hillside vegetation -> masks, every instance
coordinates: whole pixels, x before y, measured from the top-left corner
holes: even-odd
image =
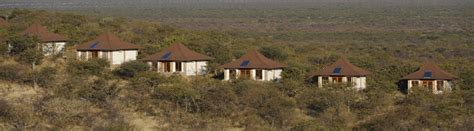
[[[384,24],[370,23],[363,21],[350,21],[345,17],[324,17],[320,19],[334,19],[345,24],[335,24],[336,30],[324,24],[326,20],[312,22],[313,29],[299,28],[288,30],[284,27],[280,30],[253,31],[245,28],[216,30],[197,30],[193,28],[177,27],[157,21],[116,17],[86,16],[68,13],[62,13],[37,10],[13,10],[5,11],[12,26],[0,29],[0,38],[5,44],[1,44],[0,71],[0,129],[89,130],[163,130],[167,129],[226,130],[301,130],[402,129],[446,129],[461,130],[472,129],[474,124],[474,49],[473,14],[460,8],[459,10],[434,10],[439,16],[427,21],[419,21],[414,17],[407,17],[410,26],[389,27]],[[188,78],[177,75],[166,77],[160,74],[144,70],[144,62],[130,62],[113,69],[103,60],[79,61],[75,59],[74,46],[92,39],[102,32],[113,32],[126,41],[147,47],[140,54],[140,58],[164,48],[173,43],[179,42],[198,52],[214,57],[209,66],[210,75]],[[241,56],[249,49],[257,49],[268,57],[289,65],[283,73],[283,80],[276,82],[257,82],[246,80],[239,80],[232,82],[221,81],[222,73],[218,66]],[[422,89],[415,89],[409,94],[403,94],[399,89],[397,83],[401,77],[416,70],[425,59],[432,59],[445,70],[460,77],[455,82],[455,87],[451,93],[436,95]],[[333,62],[339,58],[346,58],[359,67],[366,69],[372,73],[368,78],[368,89],[361,91],[352,90],[346,85],[329,85],[323,88],[316,88],[308,78],[307,74]],[[42,58],[30,43],[35,42],[36,38],[26,38],[19,35],[21,31],[34,22],[40,22],[53,32],[66,35],[71,38],[65,58],[58,56]],[[402,25],[407,21],[394,16],[393,25]],[[7,41],[15,47],[12,52],[7,53]],[[422,22],[416,24],[409,22]]]

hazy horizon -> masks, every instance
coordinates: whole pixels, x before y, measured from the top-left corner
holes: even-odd
[[[366,6],[370,7],[391,6],[467,6],[474,5],[474,1],[470,0],[393,0],[136,0],[132,1],[126,0],[99,0],[101,1],[93,0],[0,0],[0,8],[44,8],[59,9],[93,7],[148,7],[146,8],[155,7],[178,7],[182,6],[187,7],[221,7],[225,4],[225,7],[244,7],[248,6],[267,7],[282,7],[305,6],[343,5]]]

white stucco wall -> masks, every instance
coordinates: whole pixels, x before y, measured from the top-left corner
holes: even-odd
[[[352,82],[353,88],[358,90],[365,89],[367,86],[366,81],[366,77],[352,77],[348,76],[350,77],[342,77],[342,82],[346,82],[350,81],[347,79],[351,78]],[[317,83],[318,87],[320,87],[324,86],[323,83],[323,76],[314,76],[317,77]],[[329,76],[328,79],[329,83],[330,83],[334,82],[332,81],[332,77]]]
[[[205,75],[207,72],[207,61],[189,61],[187,62],[181,62],[181,73],[186,76]],[[176,62],[170,62],[171,72],[168,73],[173,73],[177,72],[176,69]],[[163,64],[165,62],[157,62],[158,67],[157,68],[158,69],[157,72],[164,72],[164,69],[160,69],[160,67],[159,66]],[[153,63],[149,62],[150,65],[153,65],[151,64]]]
[[[64,51],[64,47],[65,49],[66,42],[50,42],[46,43],[40,43],[41,46],[44,54],[46,56],[50,56],[48,55],[63,53]]]
[[[199,75],[203,75],[207,73],[207,62],[205,61],[198,61],[197,63],[196,61],[197,67],[197,74]]]
[[[136,59],[138,55],[138,51],[136,50],[129,50],[125,51],[125,60],[123,61],[127,62],[136,60]]]
[[[262,74],[262,79],[257,81],[271,81],[279,79],[281,79],[281,75],[282,69],[264,69],[260,69],[263,71]],[[224,81],[228,81],[229,80],[234,78],[230,78],[230,70],[232,69],[224,69]],[[250,69],[250,73],[252,81],[253,80],[257,80],[256,77],[256,73],[257,69]],[[235,69],[236,71],[236,78],[234,79],[238,79],[240,77],[241,71],[237,69]],[[260,70],[259,68],[258,70]]]
[[[117,65],[115,64],[119,64],[124,63],[125,59],[124,55],[124,51],[113,51],[112,54],[112,59],[111,63]]]
[[[196,62],[192,61],[194,62],[182,62],[185,63],[185,69],[186,67],[185,72],[186,70],[185,74],[188,76],[195,75],[196,73],[195,74],[196,70]]]
[[[366,77],[352,77],[352,80],[354,87],[355,88],[359,90],[361,89],[365,89],[367,85],[366,82]]]
[[[270,80],[275,78],[274,74],[275,75],[276,74],[272,71],[274,70],[264,70],[264,73],[266,77],[265,79]]]
[[[281,74],[283,70],[281,69],[276,69],[272,71],[274,72],[274,78],[270,80],[278,79],[281,79],[281,77],[282,79]]]
[[[448,91],[452,90],[453,86],[453,85],[452,81],[448,80],[433,80],[433,89],[432,87],[433,93],[438,94],[445,92],[443,91]],[[409,90],[413,87],[415,86],[411,83],[415,81],[419,82],[418,83],[418,86],[423,86],[422,80],[407,80],[407,84],[408,90]],[[437,90],[437,85],[438,87],[437,82],[439,81],[443,81],[443,86],[444,90]]]
[[[77,54],[76,58],[77,56],[77,59],[83,60],[84,59],[88,59],[86,57],[88,56],[85,54],[88,52],[82,51],[77,51],[76,55]],[[85,57],[81,57],[82,55],[86,55]]]
[[[58,53],[63,53],[65,49],[66,42],[56,42],[55,45],[55,52]]]
[[[117,51],[98,51],[98,57],[101,58],[109,60],[113,65],[117,65],[121,64],[125,62],[136,60],[137,54],[138,56],[138,51],[136,50],[130,50],[126,51],[121,50]],[[90,54],[91,56],[92,51],[77,51],[77,55],[78,59],[80,59],[84,58],[86,60],[90,59]],[[106,53],[107,54],[106,58],[104,58],[104,54]],[[81,55],[85,55],[85,56],[81,58]]]

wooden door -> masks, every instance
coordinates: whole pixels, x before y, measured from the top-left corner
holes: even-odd
[[[157,71],[158,62],[152,62],[152,71]]]
[[[91,57],[94,58],[98,58],[99,54],[99,52],[97,51],[92,51],[91,53]]]
[[[240,70],[240,78],[243,79],[250,79],[251,77],[251,70],[247,69],[242,69],[244,70]]]
[[[169,62],[163,62],[164,72],[171,72],[171,63]]]
[[[333,83],[342,83],[342,77],[332,77]]]
[[[263,78],[263,70],[256,70],[256,79],[258,80],[262,80]]]

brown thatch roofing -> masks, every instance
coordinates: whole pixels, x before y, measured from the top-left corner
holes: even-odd
[[[361,68],[358,67],[350,63],[348,60],[344,59],[339,59],[334,63],[328,66],[324,67],[320,71],[312,73],[311,77],[312,76],[365,76],[370,74],[370,72]]]
[[[406,80],[410,79],[411,80],[417,80],[430,79],[430,80],[434,79],[443,80],[451,80],[457,78],[457,76],[455,76],[445,71],[440,68],[433,62],[429,60],[427,60],[419,69],[419,70],[404,77],[402,79]]]
[[[0,27],[8,27],[10,25],[8,21],[2,18],[0,18]]]
[[[283,68],[287,67],[287,65],[274,61],[266,57],[257,51],[256,50],[252,50],[248,52],[240,58],[231,62],[220,66],[221,68],[230,69],[274,69]]]
[[[113,34],[108,32],[107,32],[100,35],[95,39],[91,41],[81,44],[76,47],[76,50],[136,50],[141,48],[141,46],[140,46],[126,42],[122,40]]]
[[[196,52],[191,50],[185,46],[181,44],[177,43],[171,45],[167,48],[162,51],[146,57],[143,59],[141,60],[148,61],[200,61],[204,60],[205,61],[212,60],[213,58]]]
[[[32,36],[37,37],[39,38],[40,42],[60,42],[67,41],[68,39],[67,37],[57,34],[50,32],[44,27],[42,26],[38,23],[35,23],[33,24],[21,33],[24,35]]]

